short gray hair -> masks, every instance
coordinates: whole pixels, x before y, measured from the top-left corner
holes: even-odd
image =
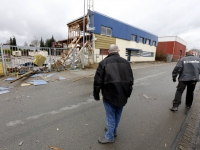
[[[110,52],[108,53],[116,52],[120,51],[119,50],[118,46],[114,44],[111,44],[108,51]]]
[[[186,55],[192,55],[193,54],[193,50],[186,50]]]

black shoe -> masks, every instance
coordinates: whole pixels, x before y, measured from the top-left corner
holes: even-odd
[[[192,106],[187,106],[186,104],[185,108],[188,109],[192,108],[190,107]]]
[[[116,134],[115,132],[114,137],[117,137],[117,133]],[[105,131],[107,131],[107,127],[105,127]]]
[[[99,137],[98,142],[102,144],[113,143],[114,142],[114,138],[113,140],[108,140],[105,138],[103,138]]]
[[[178,107],[171,107],[170,110],[173,111],[178,111]]]

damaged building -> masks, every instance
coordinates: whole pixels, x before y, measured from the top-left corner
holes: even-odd
[[[105,15],[95,11],[88,10],[88,14],[84,17],[81,17],[75,20],[70,22],[67,24],[68,28],[68,45],[76,37],[81,37],[78,43],[82,48],[83,44],[83,41],[87,41],[89,46],[93,47],[93,62],[97,63],[107,56],[110,44],[115,44],[119,46],[120,50],[119,55],[131,62],[151,61],[155,61],[156,49],[158,38],[157,36],[153,34],[133,26]],[[85,21],[85,25],[83,25],[84,19]],[[83,35],[86,37],[83,39]]]

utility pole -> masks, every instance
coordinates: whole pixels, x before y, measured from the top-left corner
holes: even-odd
[[[85,46],[84,48],[85,40],[85,0],[84,1],[84,9],[83,22],[83,45],[82,58],[82,69],[84,69],[84,56]]]

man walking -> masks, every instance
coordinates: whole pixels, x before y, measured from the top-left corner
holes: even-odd
[[[193,100],[193,94],[196,84],[199,80],[200,68],[200,59],[197,57],[193,56],[193,52],[194,51],[190,50],[186,52],[186,56],[183,58],[179,60],[172,73],[172,76],[173,82],[176,82],[176,78],[178,74],[179,75],[178,80],[179,81],[173,102],[173,104],[172,108],[169,109],[172,111],[178,111],[178,107],[181,103],[182,94],[187,86],[187,90],[186,97],[185,107],[189,109],[191,107]]]
[[[100,100],[99,94],[101,89],[101,91],[103,96],[103,103],[105,108],[106,114],[106,119],[107,125],[106,132],[104,137],[98,139],[99,143],[105,144],[106,143],[110,143],[114,142],[114,137],[116,137],[118,124],[120,120],[123,108],[127,102],[127,99],[130,97],[134,80],[131,67],[129,62],[123,58],[119,56],[118,52],[119,52],[118,46],[114,44],[112,44],[109,49],[108,51],[109,55],[103,60],[100,62],[95,74],[94,81],[94,88],[93,95],[95,100]]]

